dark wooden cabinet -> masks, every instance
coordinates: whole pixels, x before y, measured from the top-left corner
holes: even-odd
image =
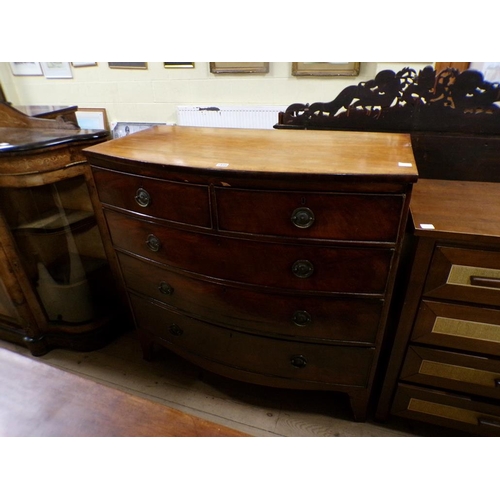
[[[377,413],[381,419],[391,414],[454,428],[475,434],[500,436],[500,185],[496,183],[420,179],[414,189],[411,206],[414,233],[416,237],[416,250],[404,305]]]
[[[166,347],[204,368],[241,381],[285,388],[346,392],[349,396],[356,419],[365,418],[384,335],[412,187],[417,177],[409,135],[344,133],[326,134],[310,131],[271,131],[160,126],[84,150],[91,164],[104,222],[102,236],[111,243],[145,354],[156,344]]]

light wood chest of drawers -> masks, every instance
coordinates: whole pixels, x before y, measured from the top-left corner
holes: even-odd
[[[389,413],[482,435],[500,435],[500,205],[499,201],[500,185],[496,183],[453,181],[420,179],[414,190],[411,205],[414,232],[416,237],[415,254],[405,302],[377,412],[379,418],[387,418]]]
[[[113,260],[127,293],[145,356],[154,344],[162,345],[204,368],[238,380],[284,388],[347,392],[356,419],[365,418],[384,333],[407,214],[411,188],[417,177],[409,137],[400,134],[222,129],[160,126],[86,150],[106,224],[102,230],[115,249]]]

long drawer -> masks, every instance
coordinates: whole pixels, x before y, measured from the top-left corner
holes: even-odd
[[[95,180],[100,201],[106,204],[130,211],[170,221],[188,224],[207,228],[211,227],[211,221],[209,199],[209,190],[207,186],[168,181],[114,172],[99,168],[93,167],[92,172]]]
[[[400,379],[405,382],[409,382],[462,392],[491,398],[500,399],[500,361],[496,359],[457,353],[415,346],[409,346],[401,373]]]
[[[434,301],[424,300],[420,305],[411,340],[415,342],[492,355],[500,357],[500,310],[490,308]]]
[[[394,415],[458,429],[470,433],[491,436],[500,436],[500,406],[488,403],[461,395],[457,395],[452,393],[411,386],[402,383],[398,385],[391,411]]]
[[[107,210],[106,217],[115,249],[127,251],[170,266],[195,273],[220,279],[269,287],[299,290],[384,295],[393,253],[393,249],[379,248],[359,248],[265,243],[180,230],[152,223]]]
[[[428,297],[452,300],[457,300],[482,304],[500,306],[500,252],[475,249],[458,248],[443,246],[437,246],[433,256],[428,276],[424,290],[424,295]]]
[[[298,295],[287,295],[259,293],[254,290],[187,277],[183,275],[118,252],[118,256],[125,282],[128,288],[196,317],[216,324],[250,332],[314,340],[373,344],[377,335],[383,304],[382,299],[335,298]]]
[[[184,316],[130,293],[132,307],[138,328],[146,331],[162,344],[173,347],[178,352],[198,355],[214,362],[244,371],[275,377],[314,383],[320,385],[367,387],[375,348],[345,347],[279,340],[247,334],[219,327]]]
[[[404,199],[403,195],[382,195],[293,192],[278,192],[220,188],[216,188],[218,229],[224,231],[281,236],[299,238],[312,238],[362,241],[395,242],[397,239]]]

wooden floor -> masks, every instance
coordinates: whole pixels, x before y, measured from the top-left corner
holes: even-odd
[[[205,372],[167,351],[159,351],[152,361],[144,361],[134,332],[125,334],[102,349],[85,353],[56,349],[37,359],[41,363],[45,363],[135,395],[152,400],[222,425],[256,436],[324,437],[328,436],[353,437],[455,436],[454,431],[408,421],[394,420],[384,424],[370,420],[363,423],[353,421],[348,400],[345,395],[319,392],[281,390],[240,383]],[[20,346],[0,341],[0,346],[27,356],[31,356],[28,350]]]

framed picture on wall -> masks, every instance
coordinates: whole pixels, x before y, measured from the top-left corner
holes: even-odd
[[[231,73],[269,73],[269,62],[210,62],[210,72],[216,74]]]
[[[12,72],[14,76],[39,76],[43,75],[43,71],[39,62],[11,62],[10,64]]]
[[[69,62],[42,62],[41,65],[44,74],[46,78],[72,78],[71,66]]]
[[[113,69],[146,69],[148,68],[147,63],[148,62],[108,62],[109,67]]]
[[[71,63],[73,67],[82,67],[97,66],[97,62],[73,62]]]
[[[360,69],[360,62],[292,62],[292,76],[358,76]]]
[[[194,68],[195,66],[194,62],[164,62],[164,68],[167,69],[172,69],[181,68],[179,69],[186,68]]]

